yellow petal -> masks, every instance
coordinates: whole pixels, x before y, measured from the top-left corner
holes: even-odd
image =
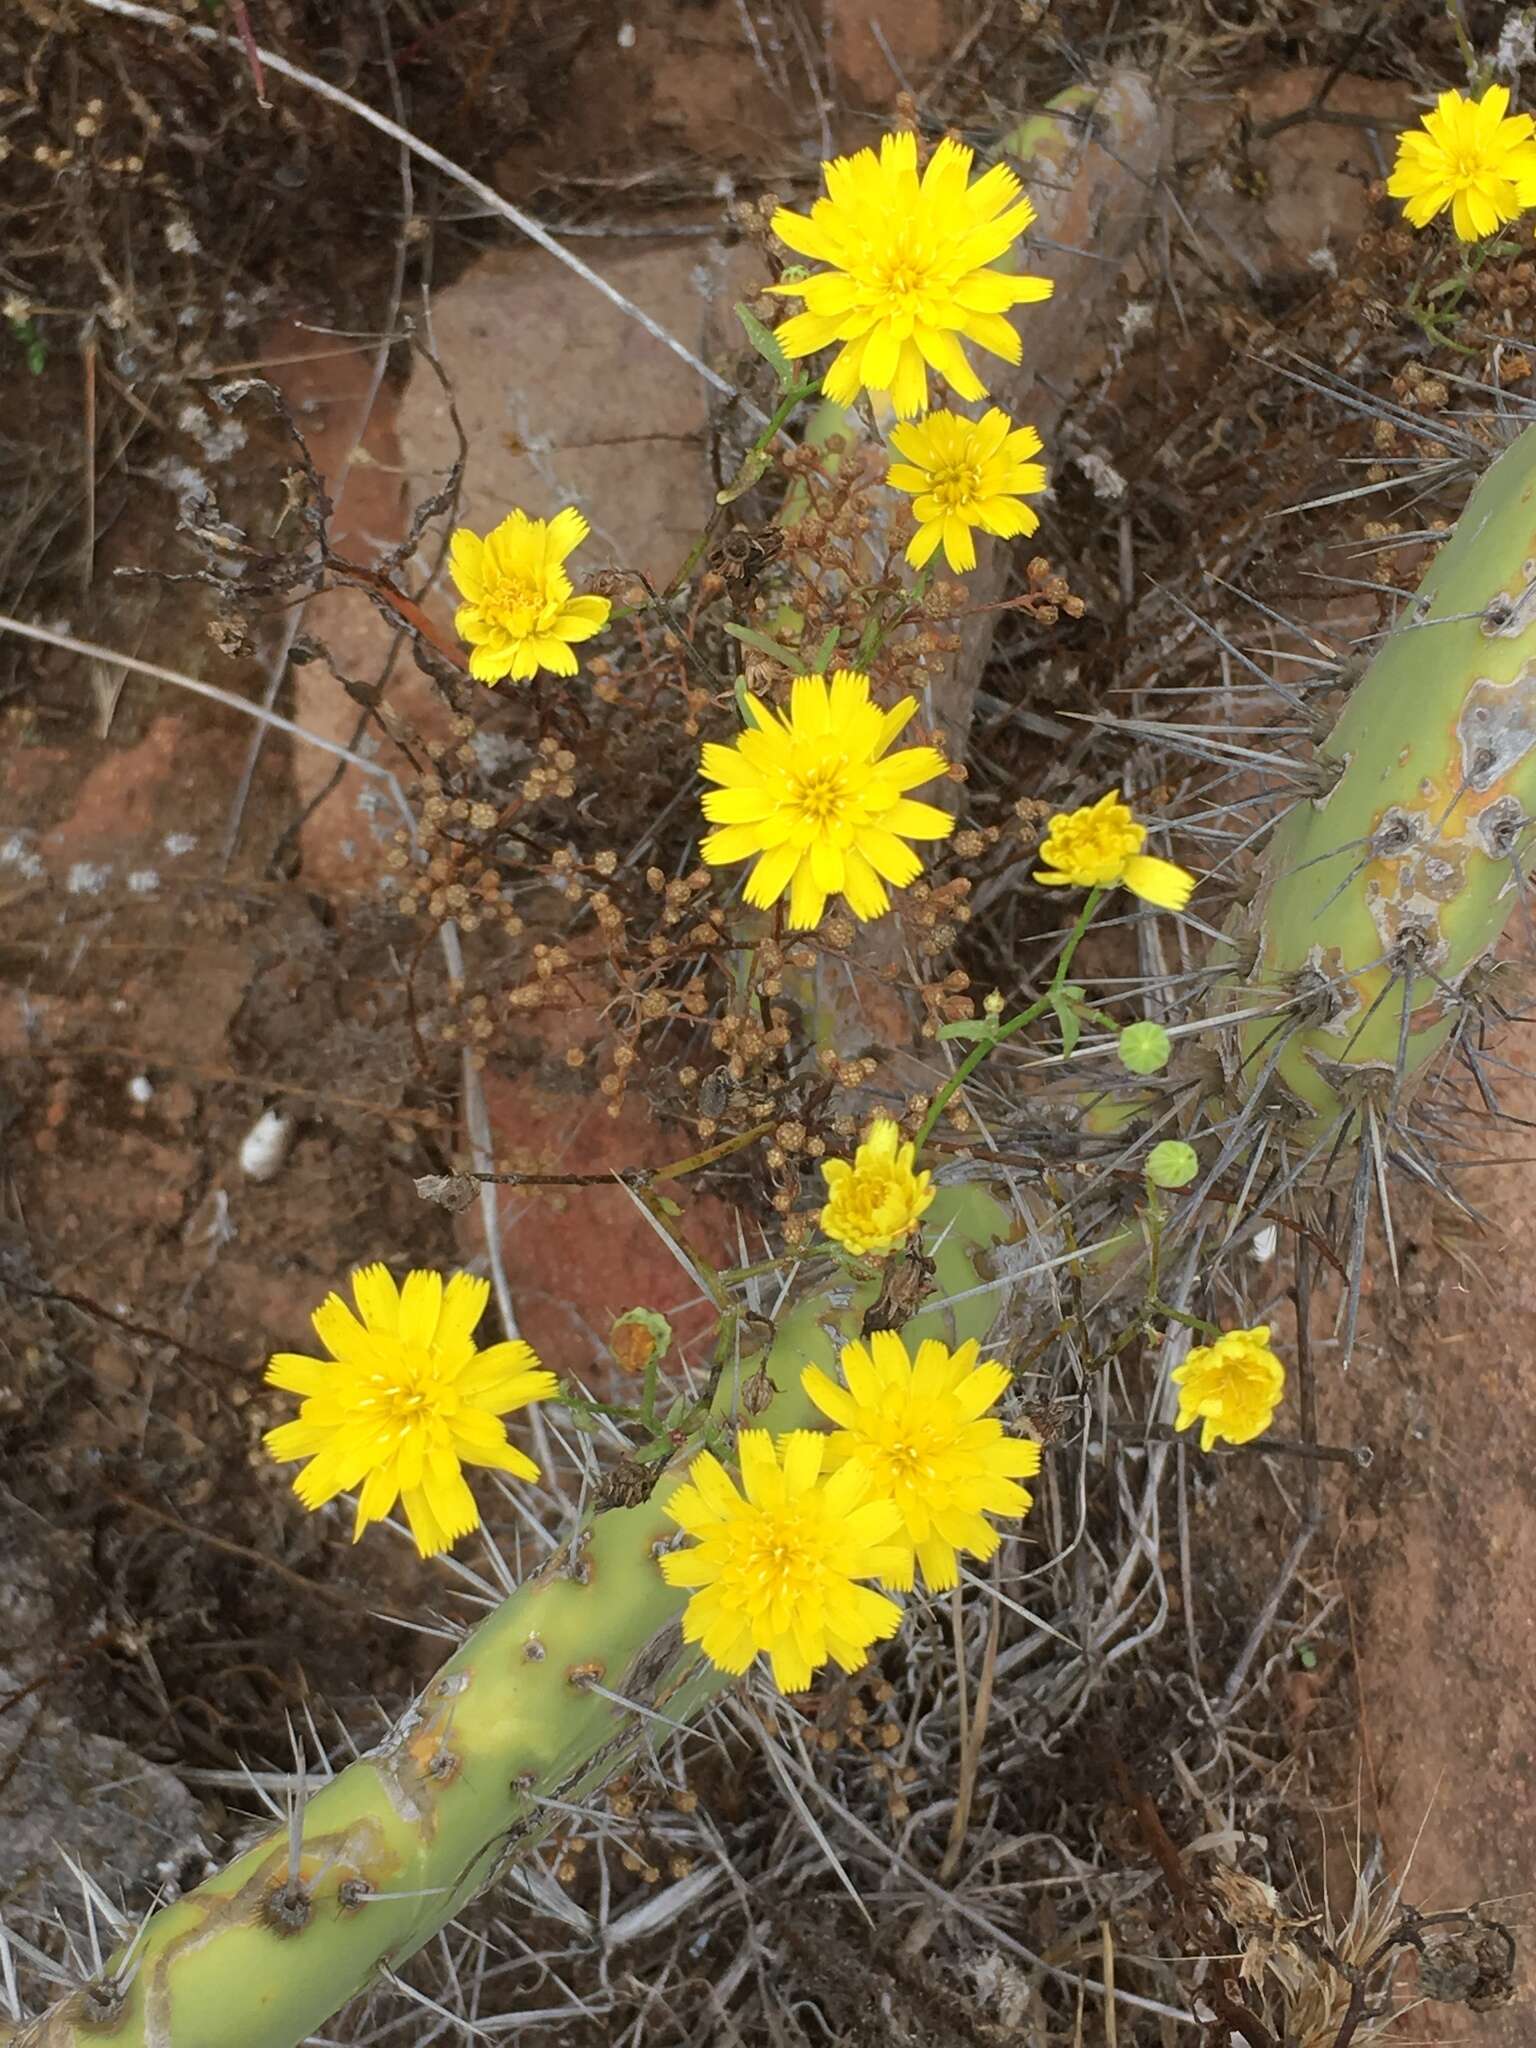
[[[444,1286],[441,1274],[435,1271],[418,1269],[408,1273],[400,1298],[398,1334],[403,1345],[425,1349],[432,1345],[436,1334],[444,1296]]]

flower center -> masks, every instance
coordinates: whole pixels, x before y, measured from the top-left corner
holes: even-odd
[[[880,1476],[893,1488],[924,1487],[934,1481],[938,1463],[949,1455],[953,1447],[953,1428],[940,1407],[909,1400],[902,1403],[900,1412],[888,1416],[877,1437],[883,1470]]]
[[[927,283],[927,267],[909,256],[901,256],[884,266],[880,281],[885,291],[893,297],[907,298],[923,290]]]
[[[1083,865],[1112,865],[1125,861],[1139,851],[1144,834],[1136,824],[1100,819],[1086,822],[1066,836],[1067,850],[1073,860]]]
[[[436,1358],[428,1349],[405,1350],[388,1378],[381,1374],[374,1376],[373,1390],[359,1406],[372,1409],[402,1437],[435,1417],[446,1417],[456,1412],[462,1403],[454,1387],[440,1375]]]
[[[822,828],[836,821],[842,814],[848,798],[844,759],[838,758],[801,771],[793,777],[793,803],[803,820]]]
[[[791,1522],[788,1516],[764,1515],[755,1533],[745,1561],[745,1575],[759,1597],[770,1602],[807,1592],[820,1559],[805,1527]]]
[[[502,574],[488,585],[480,609],[514,637],[526,637],[538,631],[551,607],[543,590],[524,579]]]
[[[930,490],[946,510],[962,509],[978,502],[984,496],[980,465],[974,462],[958,462],[939,468],[932,473]]]
[[[847,1185],[849,1206],[857,1220],[867,1223],[880,1221],[887,1215],[902,1208],[902,1191],[889,1171],[882,1169],[856,1170]]]

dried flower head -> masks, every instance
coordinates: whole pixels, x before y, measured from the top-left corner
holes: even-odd
[[[1105,888],[1123,884],[1135,895],[1157,907],[1175,911],[1183,910],[1195,886],[1195,877],[1181,866],[1141,852],[1148,832],[1116,793],[1109,792],[1091,805],[1053,816],[1039,855],[1047,869],[1035,873],[1034,880],[1047,885]]]
[[[891,445],[905,460],[890,466],[887,483],[914,496],[913,513],[920,525],[906,552],[909,562],[921,568],[942,542],[949,569],[961,574],[976,566],[973,526],[1004,539],[1036,532],[1039,518],[1020,498],[1046,489],[1046,468],[1030,459],[1041,452],[1041,438],[1031,426],[1015,428],[1006,413],[994,406],[977,423],[945,409],[891,429]]]
[[[1212,1344],[1194,1347],[1170,1377],[1181,1391],[1175,1429],[1184,1430],[1198,1420],[1202,1423],[1201,1451],[1209,1451],[1219,1439],[1242,1445],[1264,1434],[1283,1396],[1286,1369],[1269,1346],[1269,1326],[1227,1331]]]
[[[822,164],[828,194],[815,202],[809,218],[781,208],[773,217],[773,230],[790,248],[830,268],[771,290],[803,299],[806,310],[779,325],[776,335],[790,358],[803,358],[833,343],[842,344],[823,380],[823,392],[837,404],[852,404],[861,388],[890,393],[898,417],[913,417],[927,406],[927,371],[930,366],[965,400],[987,395],[961,344],[966,338],[1013,364],[1021,359],[1021,340],[1003,314],[1014,305],[1046,299],[1054,288],[1048,279],[991,269],[1036,217],[1012,170],[997,164],[971,184],[972,149],[948,139],[941,142],[919,178],[915,136],[906,133],[884,137],[878,155],[869,148]]]
[[[1508,116],[1509,90],[1493,84],[1475,101],[1452,89],[1440,94],[1435,109],[1423,116],[1420,127],[1399,134],[1396,163],[1387,185],[1388,194],[1405,201],[1405,217],[1414,228],[1422,228],[1449,206],[1455,235],[1464,242],[1480,241],[1536,201],[1536,124],[1529,115]]]
[[[890,907],[888,885],[907,886],[921,873],[922,862],[907,840],[942,840],[954,829],[950,815],[905,793],[945,772],[944,756],[928,745],[887,752],[918,707],[910,695],[888,712],[871,703],[867,676],[840,669],[829,678],[814,674],[793,680],[789,713],[779,713],[749,694],[745,700],[750,726],[733,746],[707,743],[702,752],[702,776],[720,786],[703,794],[704,816],[717,827],[701,844],[703,859],[712,866],[755,860],[744,891],[749,904],[767,909],[788,891],[790,928],[811,929],[820,921],[829,896],[839,893],[857,920],[877,918]]]
[[[830,1660],[849,1672],[861,1668],[871,1643],[895,1634],[901,1610],[859,1580],[889,1577],[900,1561],[898,1513],[892,1501],[872,1499],[868,1475],[851,1464],[823,1479],[827,1437],[811,1430],[790,1432],[775,1445],[767,1431],[748,1429],[738,1435],[741,1491],[713,1454],[701,1451],[689,1468],[688,1480],[663,1501],[663,1511],[696,1541],[660,1558],[661,1571],[669,1584],[694,1589],[684,1611],[683,1632],[720,1670],[739,1675],[759,1652],[768,1654],[775,1682],[785,1693],[805,1690],[814,1671]]]
[[[912,1142],[902,1142],[899,1125],[889,1117],[877,1116],[851,1162],[830,1158],[820,1166],[830,1196],[819,1216],[826,1235],[856,1256],[885,1254],[907,1239],[934,1198],[931,1172],[915,1173],[915,1148]]]
[[[566,508],[546,522],[515,509],[483,539],[464,527],[453,532],[450,545],[450,570],[464,602],[455,615],[455,629],[471,646],[470,673],[490,685],[508,676],[517,681],[530,680],[540,668],[562,675],[574,675],[579,667],[571,646],[600,632],[611,614],[611,600],[598,596],[576,596],[562,564],[588,534],[588,522],[575,508]]]
[[[479,1508],[462,1474],[462,1464],[492,1467],[529,1480],[539,1477],[535,1461],[508,1443],[501,1416],[554,1394],[558,1383],[525,1342],[511,1340],[477,1351],[472,1337],[488,1300],[488,1282],[460,1272],[446,1282],[437,1271],[412,1270],[399,1290],[383,1264],[355,1270],[351,1283],[360,1319],[332,1292],[311,1318],[329,1359],[281,1353],[269,1360],[266,1382],[304,1397],[298,1419],[268,1430],[263,1441],[274,1459],[308,1459],[292,1484],[305,1508],[315,1510],[342,1492],[359,1488],[353,1540],[401,1499],[421,1556],[435,1555],[480,1525]]]
[[[937,1340],[924,1340],[913,1361],[899,1332],[876,1331],[865,1344],[851,1343],[841,1351],[842,1387],[815,1366],[804,1370],[801,1383],[811,1400],[837,1426],[830,1439],[830,1458],[839,1471],[852,1464],[868,1476],[873,1496],[892,1499],[900,1511],[902,1551],[899,1570],[882,1572],[883,1584],[910,1589],[918,1562],[929,1591],[941,1591],[958,1583],[958,1553],[989,1559],[1001,1539],[986,1515],[1022,1516],[1032,1506],[1032,1495],[1016,1481],[1040,1470],[1039,1444],[1006,1435],[999,1420],[988,1413],[1009,1385],[1009,1368],[996,1362],[977,1363],[979,1346],[972,1339],[953,1351]]]

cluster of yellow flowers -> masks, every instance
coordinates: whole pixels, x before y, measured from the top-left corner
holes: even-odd
[[[1011,1382],[1007,1366],[979,1358],[979,1345],[923,1340],[913,1358],[900,1334],[888,1330],[842,1348],[839,1380],[812,1364],[801,1372],[802,1391],[833,1426],[830,1432],[742,1430],[736,1442],[740,1487],[710,1450],[700,1452],[660,1505],[692,1543],[659,1559],[666,1582],[689,1591],[683,1631],[721,1671],[739,1673],[764,1653],[782,1690],[801,1691],[828,1660],[856,1671],[873,1643],[895,1633],[901,1614],[888,1592],[955,1587],[962,1555],[985,1562],[1001,1541],[991,1517],[1026,1515],[1033,1499],[1021,1482],[1040,1470],[1039,1444],[1008,1433],[993,1411]],[[413,1270],[401,1289],[377,1263],[352,1274],[356,1314],[332,1293],[311,1318],[329,1358],[279,1353],[268,1363],[267,1382],[302,1397],[299,1418],[267,1431],[265,1445],[276,1460],[302,1460],[293,1491],[310,1511],[356,1489],[353,1541],[401,1501],[420,1555],[438,1555],[481,1523],[463,1466],[485,1466],[534,1480],[539,1467],[508,1440],[503,1416],[557,1393],[557,1382],[521,1340],[477,1349],[473,1335],[489,1298],[486,1281]],[[1202,1422],[1202,1445],[1250,1442],[1266,1429],[1283,1392],[1285,1372],[1261,1326],[1191,1350],[1174,1379],[1181,1389],[1177,1428]],[[833,1202],[859,1214],[863,1243],[895,1248],[928,1203],[927,1176],[912,1177],[911,1146],[897,1147],[895,1125],[884,1119],[847,1177],[871,1176],[865,1198],[833,1179]],[[876,1186],[881,1170],[900,1194],[893,1204]]]
[[[889,1330],[842,1349],[840,1380],[807,1365],[801,1388],[832,1430],[742,1430],[736,1443],[740,1485],[708,1449],[658,1499],[690,1543],[660,1557],[666,1581],[689,1592],[683,1631],[719,1669],[737,1674],[764,1653],[781,1688],[800,1691],[827,1661],[853,1671],[901,1619],[891,1592],[955,1587],[962,1555],[985,1561],[1001,1541],[991,1517],[1026,1514],[1041,1452],[992,1413],[1010,1383],[1008,1367],[929,1339],[913,1355]],[[789,273],[772,289],[804,303],[776,332],[788,359],[836,346],[822,389],[842,405],[868,392],[896,453],[886,481],[914,500],[909,560],[921,571],[940,548],[956,573],[976,566],[975,530],[1008,540],[1038,526],[1025,498],[1046,488],[1038,435],[993,406],[977,419],[927,407],[930,369],[966,402],[987,396],[964,344],[1018,362],[1021,342],[1004,314],[1050,293],[1047,280],[994,268],[1035,216],[1012,171],[999,165],[972,181],[972,151],[947,139],[919,173],[916,137],[904,134],[823,166],[827,191],[806,216],[780,209],[773,226],[787,246],[826,268]],[[475,1346],[488,1284],[468,1275],[412,1271],[400,1288],[381,1264],[352,1274],[356,1313],[332,1293],[311,1318],[327,1357],[280,1353],[269,1361],[268,1382],[301,1398],[299,1414],[264,1438],[274,1458],[301,1462],[293,1490],[308,1510],[355,1490],[354,1540],[400,1502],[421,1555],[439,1554],[481,1522],[465,1465],[537,1479],[536,1463],[508,1441],[505,1416],[557,1393],[557,1380],[522,1341]],[[705,862],[749,865],[745,901],[764,910],[786,900],[790,928],[814,929],[834,896],[859,920],[878,918],[923,869],[915,844],[946,839],[955,819],[912,793],[949,772],[936,746],[895,744],[919,710],[914,696],[882,708],[865,673],[795,676],[784,709],[744,694],[745,728],[734,743],[703,746]],[[589,529],[570,507],[546,522],[516,509],[487,536],[455,532],[450,556],[472,675],[487,683],[577,673],[575,648],[609,623],[610,600],[576,593],[565,565]],[[822,1228],[851,1257],[880,1260],[914,1241],[935,1190],[896,1122],[877,1116],[851,1160],[828,1160]],[[1121,885],[1156,908],[1183,910],[1195,877],[1143,851],[1147,830],[1114,791],[1049,821],[1037,881],[1097,891]],[[1203,1447],[1262,1435],[1283,1392],[1284,1371],[1259,1327],[1192,1350],[1177,1374],[1180,1430],[1201,1421]]]
[[[660,1559],[667,1583],[691,1590],[682,1630],[719,1669],[741,1673],[764,1652],[780,1689],[800,1692],[829,1659],[850,1672],[862,1667],[871,1643],[894,1635],[902,1614],[897,1604],[861,1581],[874,1580],[890,1590],[912,1590],[919,1569],[930,1593],[958,1584],[960,1554],[986,1560],[1001,1540],[987,1516],[1027,1514],[1032,1496],[1018,1481],[1039,1471],[1039,1444],[1008,1434],[991,1411],[1010,1383],[1006,1365],[980,1361],[974,1340],[953,1351],[937,1340],[924,1341],[913,1359],[899,1334],[884,1331],[842,1348],[840,1383],[815,1366],[806,1368],[801,1383],[814,1404],[837,1426],[830,1434],[798,1429],[775,1441],[765,1430],[745,1430],[738,1437],[741,1489],[709,1451],[694,1458],[687,1480],[664,1501],[664,1511],[694,1542]]]
[[[1508,115],[1509,90],[1492,84],[1475,100],[1453,89],[1439,94],[1435,109],[1424,116],[1419,127],[1399,135],[1396,161],[1386,190],[1405,202],[1405,216],[1413,227],[1422,229],[1448,208],[1456,237],[1467,244],[1485,240],[1536,202],[1536,124],[1530,115]]]
[[[951,139],[941,142],[920,174],[915,136],[904,133],[823,166],[826,190],[807,216],[780,208],[772,224],[783,243],[827,267],[812,275],[791,272],[771,290],[801,299],[805,306],[775,331],[787,359],[838,346],[822,390],[843,405],[868,391],[878,410],[896,414],[887,483],[912,497],[916,527],[907,558],[921,570],[942,546],[949,568],[962,573],[976,566],[975,530],[1006,539],[1035,532],[1039,520],[1024,499],[1046,488],[1038,434],[993,406],[978,420],[926,407],[930,369],[966,401],[987,395],[963,345],[968,342],[1017,363],[1022,345],[1005,312],[1049,295],[1050,281],[994,267],[1035,218],[1014,172],[1000,164],[972,180],[973,151]],[[745,901],[766,910],[788,895],[787,925],[812,930],[836,896],[856,920],[878,918],[923,869],[912,842],[944,840],[955,820],[910,792],[948,772],[935,746],[889,750],[919,708],[911,695],[885,710],[873,701],[867,676],[840,670],[793,679],[787,712],[747,695],[746,728],[735,744],[703,747],[707,864],[751,863]],[[450,563],[463,600],[456,627],[471,646],[471,674],[487,682],[577,671],[573,646],[602,629],[612,614],[608,598],[575,594],[564,564],[589,529],[569,507],[547,523],[516,510],[484,539],[464,529],[453,535]],[[1118,880],[1162,907],[1183,908],[1193,877],[1139,853],[1145,830],[1114,799],[1054,820],[1047,881],[1099,887]]]

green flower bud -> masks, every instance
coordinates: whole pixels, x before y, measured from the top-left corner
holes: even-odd
[[[1150,1020],[1142,1020],[1124,1027],[1119,1034],[1118,1050],[1121,1063],[1130,1072],[1137,1075],[1148,1075],[1161,1071],[1167,1064],[1171,1054],[1172,1042],[1169,1034],[1162,1026]]]
[[[1145,1167],[1146,1178],[1153,1187],[1165,1189],[1179,1189],[1190,1183],[1199,1172],[1199,1160],[1194,1148],[1181,1141],[1167,1140],[1156,1145],[1148,1155]]]

